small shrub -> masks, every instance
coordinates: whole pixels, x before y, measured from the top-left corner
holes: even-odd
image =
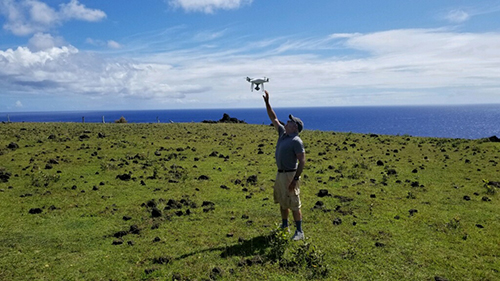
[[[299,266],[304,267],[308,270],[312,278],[326,277],[328,273],[328,269],[325,263],[324,258],[324,254],[318,249],[310,243],[305,243],[299,246],[296,250],[293,255],[293,262]]]
[[[49,186],[50,183],[54,183],[59,181],[60,177],[59,175],[52,175],[46,174],[40,171],[36,174],[32,174],[31,177],[31,186],[38,187],[45,187]]]
[[[282,260],[287,248],[289,241],[287,230],[284,228],[278,228],[273,232],[271,233],[270,238],[269,244],[271,249],[268,256],[270,260],[274,261],[278,261]]]
[[[489,180],[484,180],[483,178],[484,186],[486,189],[486,194],[491,195],[495,195],[497,191],[496,190],[495,186],[491,185]]]
[[[456,217],[455,217],[446,224],[446,227],[451,230],[457,230],[460,226],[460,218]]]

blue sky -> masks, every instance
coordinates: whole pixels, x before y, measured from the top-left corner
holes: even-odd
[[[263,106],[262,92],[252,91],[246,77],[270,77],[270,82],[264,86],[271,93],[271,102],[274,107],[465,104],[500,103],[500,1],[422,0],[417,1],[249,0],[0,0],[0,112],[31,111],[156,109],[219,108],[254,108]]]

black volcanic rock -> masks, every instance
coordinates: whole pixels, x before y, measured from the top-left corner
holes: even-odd
[[[4,182],[4,183],[8,182],[12,174],[8,172],[0,170],[0,182]]]
[[[330,192],[326,189],[320,189],[317,195],[319,197],[331,196],[332,195],[328,193]]]
[[[42,213],[42,209],[40,208],[33,208],[29,210],[29,214],[38,214]]]
[[[212,123],[210,124],[217,123],[241,123],[246,124],[246,122],[242,120],[236,119],[238,118],[231,117],[226,113],[224,113],[222,118],[221,119],[217,121],[211,120],[205,120],[201,122],[204,123]]]
[[[127,181],[131,179],[131,175],[129,174],[123,174],[121,175],[117,175],[116,178],[121,180],[123,181]]]
[[[12,142],[8,144],[7,147],[9,149],[15,149],[19,148],[19,145],[17,143],[13,142]]]
[[[490,140],[488,141],[495,142],[500,142],[500,138],[499,138],[496,136],[492,136],[488,138]]]

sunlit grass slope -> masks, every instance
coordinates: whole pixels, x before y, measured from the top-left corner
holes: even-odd
[[[271,126],[238,124],[120,124],[10,123],[0,125],[0,280],[303,280],[315,278],[329,280],[491,280],[500,280],[500,197],[498,193],[500,144],[484,140],[445,139],[306,131],[300,134],[306,146],[307,162],[301,185],[306,240],[290,243],[286,233],[275,231],[280,220],[278,207],[272,201],[272,188],[275,175],[274,150],[277,135]]]

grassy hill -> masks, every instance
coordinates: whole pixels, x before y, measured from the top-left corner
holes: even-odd
[[[280,222],[279,207],[272,201],[272,188],[275,175],[274,150],[277,135],[271,126],[239,124],[92,124],[64,123],[9,123],[0,125],[0,280],[302,280],[314,278],[332,280],[500,280],[500,245],[499,160],[500,144],[483,140],[446,139],[306,131],[300,134],[306,146],[307,162],[301,185],[306,241],[290,242],[288,234],[276,230]]]

